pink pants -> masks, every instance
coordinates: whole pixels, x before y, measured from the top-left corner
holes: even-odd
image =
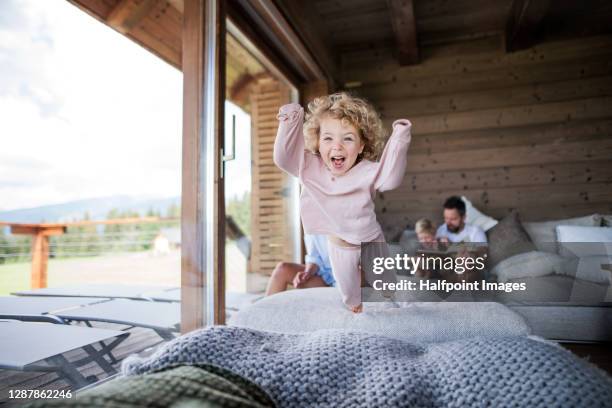
[[[362,277],[361,268],[361,246],[342,246],[328,239],[328,251],[332,268],[332,272],[338,288],[341,294],[343,303],[349,307],[359,306],[362,302],[361,291],[361,281]],[[387,245],[369,247],[369,251],[374,251],[376,252],[365,254],[369,257],[379,256],[386,257],[390,256]],[[385,273],[384,278],[389,281],[394,282],[398,281],[394,270]],[[372,241],[374,242],[385,243],[385,237],[381,234]],[[366,275],[366,279],[371,286],[372,277]]]
[[[341,294],[343,303],[350,307],[361,305],[361,276],[360,267],[361,249],[359,246],[353,247],[345,247],[335,244],[328,240],[328,251],[332,268],[332,272],[338,288]]]

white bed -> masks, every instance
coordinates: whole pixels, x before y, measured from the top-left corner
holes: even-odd
[[[525,336],[531,333],[529,326],[521,316],[502,304],[490,302],[467,303],[457,302],[408,302],[395,305],[390,302],[365,302],[364,312],[360,314],[351,313],[342,303],[337,288],[315,288],[308,289],[292,290],[264,298],[233,315],[228,324],[235,326],[267,331],[295,334],[325,329],[350,330],[382,335],[392,338],[420,343],[431,343],[472,337]]]

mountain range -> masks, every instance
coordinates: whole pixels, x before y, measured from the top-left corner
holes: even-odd
[[[143,217],[150,209],[166,217],[170,205],[177,205],[180,209],[181,201],[180,197],[158,198],[147,198],[122,195],[114,196],[86,199],[51,205],[5,211],[0,212],[0,221],[9,222],[31,223],[50,222],[66,222],[84,219],[86,213],[93,220],[101,220],[106,219],[109,212],[114,209],[122,211],[136,211]]]

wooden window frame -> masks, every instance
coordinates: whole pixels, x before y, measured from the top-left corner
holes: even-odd
[[[182,66],[183,70],[183,136],[182,159],[182,202],[181,225],[182,242],[181,265],[181,331],[185,333],[207,325],[225,323],[224,276],[224,223],[217,220],[224,220],[223,173],[220,168],[224,136],[225,64],[225,0],[185,0],[184,5]]]
[[[292,88],[292,100],[298,102],[300,95],[310,94],[311,83],[317,83],[316,88],[320,88],[322,73],[315,64],[300,60],[300,65],[307,71],[306,78],[298,79],[283,58],[278,58],[232,8],[226,11],[228,5],[226,0],[184,0],[182,52],[183,90],[182,202],[181,225],[181,332],[185,333],[208,325],[225,323],[225,273],[224,262],[225,220],[224,186],[222,156],[224,144],[225,62],[225,36],[228,31],[243,44],[276,77]],[[291,46],[304,50],[302,44],[296,44],[295,36],[289,36]],[[266,7],[264,14],[271,14]],[[285,19],[279,19],[280,23],[285,24]]]

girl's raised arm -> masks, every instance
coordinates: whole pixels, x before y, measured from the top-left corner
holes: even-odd
[[[374,188],[379,191],[385,191],[397,188],[401,183],[403,179],[407,163],[407,152],[411,139],[411,122],[406,119],[398,119],[393,124],[393,131],[385,147],[379,162],[378,172],[374,181]]]
[[[296,177],[299,177],[299,169],[302,163],[304,156],[303,118],[304,114],[303,108],[298,103],[293,103],[282,106],[277,117],[279,120],[279,126],[274,145],[274,152],[273,156],[274,162],[277,166],[286,172]]]

